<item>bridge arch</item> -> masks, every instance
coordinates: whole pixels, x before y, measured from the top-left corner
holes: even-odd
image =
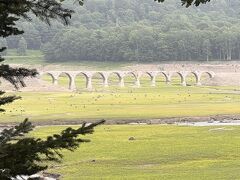
[[[44,73],[40,73],[39,77],[41,77],[39,78],[45,81],[48,81],[47,77],[46,80],[44,76],[49,76],[51,79],[51,83],[54,84],[54,83],[57,78],[58,77],[56,77],[50,72],[42,72]]]
[[[70,74],[68,72],[62,71],[64,72],[60,72],[58,76],[59,77],[63,75],[66,75],[70,80],[72,78]]]
[[[85,77],[85,83],[84,88],[88,88],[86,89],[91,90],[92,88],[92,73],[87,72],[83,71],[78,71],[80,72],[77,72],[75,76],[75,82],[76,80],[76,79],[80,77],[81,76]]]
[[[68,89],[73,90],[75,90],[76,86],[75,88],[75,75],[74,75],[69,72],[63,71],[61,72],[60,72],[57,79],[59,83],[61,82],[60,79],[61,77],[66,76],[68,79]],[[62,84],[65,84],[65,82],[62,82]]]
[[[199,73],[192,71],[190,73],[189,71],[186,75],[186,81],[187,85],[200,85],[200,81],[199,77],[200,79]],[[195,79],[190,78],[192,77]]]
[[[215,73],[214,72],[206,71],[202,71],[204,72],[200,72],[199,76],[199,80],[200,84],[206,80],[208,79],[212,79],[215,75]]]
[[[208,71],[204,71],[202,72],[201,72],[200,76],[207,75],[208,75],[209,78],[213,78],[215,75],[215,73],[213,72]]]
[[[107,78],[105,74],[102,72],[95,72],[91,75],[93,76],[96,75],[100,75],[101,76],[103,80]]]
[[[176,85],[182,84],[185,80],[183,75],[181,75],[183,74],[177,71],[173,71],[175,72],[170,72],[169,75],[169,79],[171,83],[171,84]]]
[[[173,79],[173,77],[180,77],[180,85],[186,86],[186,78],[185,80],[186,76],[183,72],[177,71],[173,71],[175,72],[170,72],[169,77],[170,80],[172,84],[178,84],[178,80]]]
[[[171,77],[167,72],[163,71],[158,71],[157,73],[157,77],[159,80],[162,76],[164,78],[164,82],[165,84],[169,84],[171,81]],[[158,82],[163,82],[161,80]]]
[[[124,77],[124,74],[120,73],[121,72],[117,72],[113,71],[115,72],[111,72],[110,71],[109,76],[114,75],[118,75],[116,76],[120,79],[119,80]]]
[[[76,77],[80,75],[83,75],[86,79],[90,76],[85,72],[79,71],[81,72],[77,72],[76,75]]]
[[[114,84],[114,80],[116,80],[112,77],[114,76],[117,76],[118,78],[118,83],[117,81],[118,86],[123,87],[125,86],[124,79],[125,73],[116,71],[111,71],[113,72],[109,72],[108,77],[109,82],[110,84]]]
[[[139,78],[138,76],[139,80],[139,84],[141,83],[142,86],[148,87],[150,83],[151,86],[155,86],[156,80],[156,74],[155,76],[153,72],[144,71],[144,72],[139,73]]]
[[[39,74],[39,78],[43,80],[48,81],[48,79],[44,79],[44,76],[49,76],[51,79],[51,83],[54,85],[58,85],[58,79],[60,72],[54,71],[53,72],[49,71],[44,71],[46,72],[40,72]]]
[[[145,75],[144,74],[149,76],[151,78],[154,76],[152,72],[144,72],[141,74]]]
[[[137,73],[137,72],[130,71],[125,73],[123,79],[124,77],[125,85],[126,83],[129,87],[130,86],[140,87],[140,82],[139,77]]]
[[[125,75],[126,76],[130,75],[134,77],[136,80],[137,78],[137,76],[135,72],[131,71],[130,72],[126,72]]]
[[[75,78],[76,89],[78,90],[82,89],[86,89],[87,83],[87,74],[86,74],[83,72],[77,72],[76,74],[75,72],[74,80]]]
[[[94,86],[98,86],[100,85],[106,87],[108,86],[108,75],[103,72],[100,72],[96,71],[98,72],[93,72],[92,74],[92,78]]]

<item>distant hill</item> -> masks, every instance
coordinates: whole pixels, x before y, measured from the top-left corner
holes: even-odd
[[[157,3],[152,0],[88,0],[82,8],[70,1],[66,3],[66,7],[73,8],[76,12],[71,21],[71,26],[65,27],[57,22],[53,22],[50,28],[45,24],[34,18],[31,23],[23,21],[19,24],[25,31],[24,37],[28,45],[28,49],[42,49],[46,60],[50,62],[71,61],[125,61],[129,62],[133,61],[142,62],[171,61],[189,61],[196,60],[201,61],[224,60],[240,60],[240,0],[212,0],[211,3],[197,7],[183,8],[178,0],[169,0],[164,3]],[[9,48],[17,48],[20,37],[12,37],[7,39],[7,44]]]

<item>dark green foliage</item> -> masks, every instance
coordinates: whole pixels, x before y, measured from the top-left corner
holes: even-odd
[[[6,93],[2,91],[0,91],[0,97],[1,95],[0,100],[0,106],[10,103],[11,103],[16,100],[21,98],[17,96],[2,96]],[[4,109],[0,108],[0,112],[6,111]]]
[[[17,89],[19,89],[21,87],[25,87],[24,78],[29,77],[34,77],[38,74],[36,70],[34,69],[30,70],[25,68],[13,68],[8,65],[7,65],[4,64],[0,65],[0,78],[2,78],[6,80],[12,84]],[[3,97],[4,93],[3,91],[0,91],[0,106],[13,102],[15,100],[20,99],[20,97],[16,96],[4,96]],[[4,111],[4,109],[0,108],[0,112]],[[1,55],[0,57],[1,59]]]
[[[42,163],[49,161],[60,161],[62,157],[60,150],[65,149],[72,151],[78,148],[80,144],[86,142],[90,142],[90,139],[85,139],[79,138],[79,134],[80,135],[92,134],[94,131],[94,127],[100,124],[104,123],[104,120],[88,125],[84,123],[79,129],[68,128],[64,130],[59,134],[55,134],[44,139],[35,138],[31,137],[24,136],[33,130],[33,125],[26,119],[23,123],[13,128],[3,130],[0,134],[0,180],[9,179],[17,176],[18,175],[31,175],[43,170],[47,169],[47,166]]]
[[[34,69],[30,70],[25,68],[13,68],[8,65],[3,65],[5,64],[1,65],[0,66],[0,78],[3,78],[8,81],[15,86],[16,89],[19,89],[21,87],[25,87],[24,78],[29,77],[34,77],[38,74],[36,70]]]
[[[41,47],[48,62],[57,62],[69,60],[76,61],[137,61],[141,62],[166,61],[190,61],[195,60],[199,61],[224,60],[240,60],[240,27],[239,14],[240,4],[239,0],[230,0],[212,1],[205,5],[196,7],[192,6],[188,8],[183,7],[179,4],[179,0],[167,0],[163,4],[147,0],[124,0],[120,1],[108,0],[94,0],[87,1],[83,7],[75,7],[66,2],[67,6],[72,7],[78,16],[73,16],[70,27],[66,28],[60,27],[56,31],[57,22],[54,28],[45,34],[39,32],[46,43]],[[46,41],[45,35],[49,37]],[[33,22],[32,26],[37,27]]]
[[[16,27],[16,22],[21,18],[28,19],[26,20],[31,20],[31,17],[29,16],[29,12],[31,12],[40,19],[49,24],[51,19],[61,19],[64,24],[68,24],[69,18],[70,18],[73,11],[62,7],[62,4],[55,0],[37,0],[39,1],[33,0],[1,0],[0,3],[0,33],[2,37],[7,37],[11,35],[16,35],[24,33]]]

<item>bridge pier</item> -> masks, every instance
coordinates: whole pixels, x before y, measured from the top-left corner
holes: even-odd
[[[118,78],[120,78],[119,85],[121,87],[125,87],[124,79],[122,75],[121,77]]]
[[[137,77],[135,82],[135,86],[138,87],[142,86],[141,85],[140,82],[140,78],[138,77]]]
[[[181,80],[181,84],[182,86],[186,86],[187,85],[186,80],[187,72],[178,72],[179,76],[180,74]]]
[[[182,86],[186,86],[187,84],[185,78],[181,83]]]
[[[58,85],[58,78],[54,77],[53,76],[52,83],[54,85]]]
[[[166,84],[169,85],[171,84],[171,78],[172,77],[168,76],[166,78]]]
[[[76,90],[75,79],[73,78],[71,78],[69,84],[69,89],[72,90]]]
[[[108,78],[104,78],[103,86],[106,87],[110,86],[108,84]]]
[[[86,79],[86,87],[88,90],[92,90],[92,77],[90,76],[89,75]]]
[[[151,76],[151,86],[154,87],[156,86],[156,76]]]
[[[201,86],[202,85],[201,82],[201,76],[198,72],[196,75],[196,86]]]
[[[172,74],[170,73],[168,73],[164,71],[160,72],[164,75],[166,81],[165,81],[167,85],[170,85],[172,80],[172,76],[171,78]]]
[[[109,86],[108,81],[109,77],[109,73],[102,73],[103,81],[103,85],[104,87],[108,87]]]

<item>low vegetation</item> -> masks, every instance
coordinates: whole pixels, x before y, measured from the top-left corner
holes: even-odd
[[[240,127],[189,127],[168,125],[153,125],[149,126],[133,125],[123,125],[119,126],[115,125],[113,126],[102,126],[97,128],[95,134],[85,137],[91,139],[92,142],[83,146],[74,153],[65,151],[62,164],[51,164],[50,172],[61,174],[64,180],[85,179],[176,179],[180,180],[220,179],[239,179],[239,168],[240,160],[239,149],[240,143],[239,139],[240,133]],[[65,127],[43,127],[35,130],[33,135],[39,137],[44,138],[50,134],[58,132]]]
[[[71,121],[97,119],[146,119],[166,117],[185,116],[203,116],[221,114],[233,114],[240,113],[240,89],[232,87],[200,87],[190,86],[184,87],[176,85],[161,85],[157,87],[151,87],[133,88],[126,84],[128,86],[122,89],[115,86],[107,88],[96,89],[94,92],[78,91],[77,93],[67,92],[20,92],[16,94],[23,96],[22,99],[5,106],[6,111],[0,118],[0,122],[4,123],[20,121],[25,117],[29,117],[31,121],[45,122],[49,123],[59,121]]]

